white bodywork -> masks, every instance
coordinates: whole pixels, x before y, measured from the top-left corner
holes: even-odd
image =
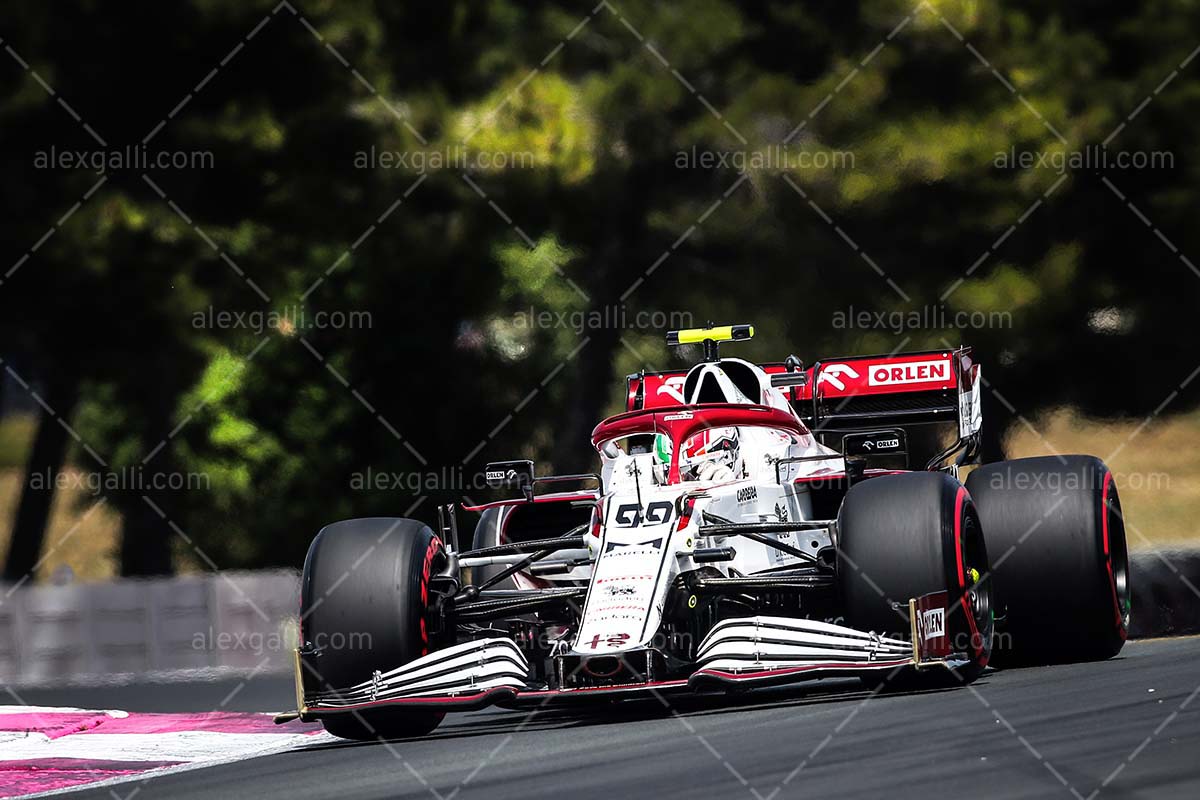
[[[566,580],[591,580],[591,587],[572,651],[579,655],[612,654],[650,646],[657,634],[666,597],[676,576],[699,567],[690,556],[697,549],[731,546],[737,550],[735,560],[710,564],[724,575],[748,575],[803,564],[802,558],[744,537],[701,536],[698,532],[706,514],[733,523],[812,520],[809,484],[795,482],[797,478],[842,475],[845,466],[840,453],[819,443],[811,434],[750,426],[738,428],[741,455],[733,475],[714,480],[685,480],[673,485],[663,485],[662,470],[652,453],[630,454],[618,446],[602,446],[602,524],[598,539],[589,536],[589,548],[597,558],[593,565],[562,576]],[[740,361],[760,378],[758,397],[749,397],[736,387],[716,362],[696,365],[686,382],[696,387],[688,403],[697,403],[699,393],[719,386],[727,402],[763,405],[794,413],[784,395],[759,367]],[[813,553],[831,544],[827,530],[774,533],[781,542]],[[689,521],[680,526],[680,499],[697,495]],[[781,459],[824,456],[830,458],[778,464]]]

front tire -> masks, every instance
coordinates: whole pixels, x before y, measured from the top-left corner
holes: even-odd
[[[978,517],[968,491],[956,480],[945,473],[918,472],[867,479],[852,486],[844,499],[838,518],[838,578],[848,622],[858,629],[909,639],[908,600],[934,592],[947,591],[950,607],[946,623],[953,650],[965,654],[966,663],[954,670],[961,682],[971,682],[984,670],[990,657],[993,632],[990,583],[984,580],[989,564]],[[930,670],[919,673],[923,683],[950,677],[944,672]],[[885,675],[863,678],[868,685],[877,684]]]
[[[430,652],[431,646],[426,618],[429,598],[429,580],[438,558],[442,556],[441,542],[426,525],[414,520],[391,518],[365,518],[334,523],[322,529],[311,544],[304,566],[301,603],[301,640],[307,646],[318,648],[314,674],[306,669],[303,677],[308,691],[339,692],[370,679],[375,671],[387,672]],[[445,713],[376,708],[342,713],[322,719],[326,731],[345,739],[368,740],[421,736],[431,732],[441,721]]]
[[[1129,562],[1119,498],[1108,466],[1095,457],[1074,455],[1017,459],[978,467],[966,480],[977,505],[990,552],[996,560],[994,572],[1000,612],[1005,617],[996,658],[1001,665],[1043,664],[1106,659],[1120,652],[1128,632],[1130,612]]]

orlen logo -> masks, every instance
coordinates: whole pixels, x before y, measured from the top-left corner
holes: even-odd
[[[925,640],[937,638],[941,637],[945,635],[945,610],[940,608],[925,610],[922,615],[922,626]]]
[[[924,382],[945,383],[950,379],[950,362],[947,358],[938,360],[920,361],[873,365],[869,369],[869,385],[876,386],[906,383],[920,383]]]
[[[674,376],[666,378],[656,391],[656,395],[661,395],[665,394],[680,404],[685,404],[686,402],[683,392],[686,376]]]
[[[818,374],[817,381],[818,386],[822,383],[828,383],[838,390],[846,390],[846,384],[841,378],[845,376],[856,379],[860,377],[858,372],[851,365],[835,363],[822,367]]]

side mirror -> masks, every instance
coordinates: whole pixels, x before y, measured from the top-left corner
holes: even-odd
[[[519,489],[527,501],[532,502],[533,496],[534,470],[534,462],[530,460],[509,461],[488,463],[485,468],[485,481],[490,488],[498,488]]]
[[[770,375],[770,383],[772,387],[779,388],[807,385],[808,379],[807,372],[795,372],[793,373],[776,373]]]

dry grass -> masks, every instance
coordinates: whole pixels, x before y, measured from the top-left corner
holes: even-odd
[[[46,581],[61,567],[69,567],[79,580],[97,580],[114,577],[119,571],[116,557],[121,525],[120,515],[91,495],[86,488],[74,485],[56,493],[40,565],[36,571],[36,579]],[[0,469],[0,554],[6,554],[21,489],[24,483],[22,469]]]
[[[1200,512],[1200,412],[1155,419],[1143,426],[1143,420],[1115,421],[1089,420],[1068,409],[1058,409],[1030,421],[1034,431],[1022,425],[1011,431],[1006,443],[1009,457],[1079,453],[1095,455],[1103,459],[1114,473],[1127,523],[1127,533],[1131,549],[1200,545],[1200,529],[1196,526]]]
[[[36,416],[29,414],[14,414],[0,419],[0,470],[23,467],[37,427]]]

